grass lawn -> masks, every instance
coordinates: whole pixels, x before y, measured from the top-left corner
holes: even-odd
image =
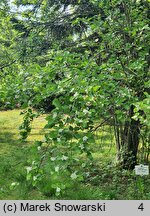
[[[20,137],[18,128],[22,121],[22,115],[20,115],[20,110],[12,110],[10,111],[1,111],[0,114],[0,199],[41,199],[43,198],[39,192],[31,189],[26,181],[26,173],[25,166],[27,166],[29,155],[28,153],[31,145],[33,144],[36,139],[42,139],[43,137],[42,128],[45,124],[45,120],[43,116],[35,120],[33,124],[33,129],[31,134],[28,138],[26,143],[19,140]],[[14,182],[18,182],[20,183],[17,189],[13,189],[10,185]]]
[[[31,199],[29,200],[38,199],[58,199],[58,197],[47,195],[40,192],[37,188],[33,188],[28,181],[26,181],[26,168],[29,164],[29,160],[32,156],[31,146],[33,145],[35,140],[42,140],[44,136],[43,126],[46,125],[45,116],[41,116],[34,120],[32,127],[32,131],[26,142],[20,141],[19,136],[19,132],[18,128],[22,121],[22,117],[20,114],[20,110],[12,110],[8,111],[1,111],[0,114],[0,199]],[[115,158],[115,147],[113,137],[109,131],[105,130],[105,131],[97,133],[97,140],[96,145],[93,146],[95,150],[93,154],[95,161],[95,166],[92,171],[90,175],[86,181],[74,188],[69,189],[60,199],[80,199],[84,200],[97,199],[150,199],[150,181],[149,177],[138,178],[136,181],[135,177],[132,172],[120,170],[114,166],[112,162]],[[106,145],[101,145],[104,143]]]

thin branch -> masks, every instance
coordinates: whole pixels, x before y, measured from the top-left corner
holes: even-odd
[[[17,60],[14,60],[11,62],[1,66],[0,69],[1,70],[2,70],[7,67],[8,67],[13,64],[16,63]]]
[[[111,115],[110,117],[106,119],[98,125],[93,129],[92,128],[91,132],[95,132],[98,128],[102,127],[105,123],[106,122],[113,117]]]

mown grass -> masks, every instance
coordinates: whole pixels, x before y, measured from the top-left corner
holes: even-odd
[[[102,199],[150,199],[150,181],[149,176],[135,179],[133,172],[118,169],[113,163],[115,159],[115,146],[111,128],[106,126],[104,129],[96,133],[97,141],[93,146],[94,166],[87,180],[81,184],[79,184],[75,187],[67,190],[66,193],[59,197],[61,199],[87,200]],[[40,192],[37,188],[33,188],[30,183],[26,179],[26,171],[25,167],[29,165],[28,161],[33,155],[31,148],[35,140],[42,140],[44,136],[44,132],[43,127],[46,123],[45,116],[43,115],[33,121],[32,128],[33,128],[26,142],[21,141],[18,128],[22,121],[22,117],[20,114],[20,110],[13,110],[9,111],[1,111],[0,114],[0,199],[48,199],[58,199],[58,197],[48,195]],[[18,184],[17,186],[12,186],[12,182]]]
[[[43,138],[43,134],[42,129],[45,124],[44,116],[40,117],[33,122],[33,129],[31,133],[26,142],[20,140],[19,130],[19,126],[22,122],[22,117],[20,114],[21,110],[12,110],[10,111],[1,111],[0,114],[0,199],[22,199],[20,198],[27,199],[25,198],[32,199],[42,199],[41,194],[37,191],[31,190],[31,186],[27,184],[26,179],[26,173],[25,166],[27,166],[29,157],[32,157],[32,155],[29,155],[29,151],[30,147],[34,142],[37,138],[39,140]],[[20,184],[15,191],[12,187],[11,189],[11,184],[15,182],[19,182]]]

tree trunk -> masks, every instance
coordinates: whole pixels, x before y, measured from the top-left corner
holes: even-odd
[[[128,169],[134,169],[135,166],[137,162],[137,155],[139,143],[140,126],[140,122],[133,119],[132,120],[133,112],[134,107],[132,105],[129,112],[129,118],[125,123],[123,134],[121,137],[121,145],[123,150],[122,153],[122,164],[123,168]]]

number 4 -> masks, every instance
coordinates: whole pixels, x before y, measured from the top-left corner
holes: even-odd
[[[138,208],[139,210],[143,211],[144,210],[143,203],[141,203]]]

